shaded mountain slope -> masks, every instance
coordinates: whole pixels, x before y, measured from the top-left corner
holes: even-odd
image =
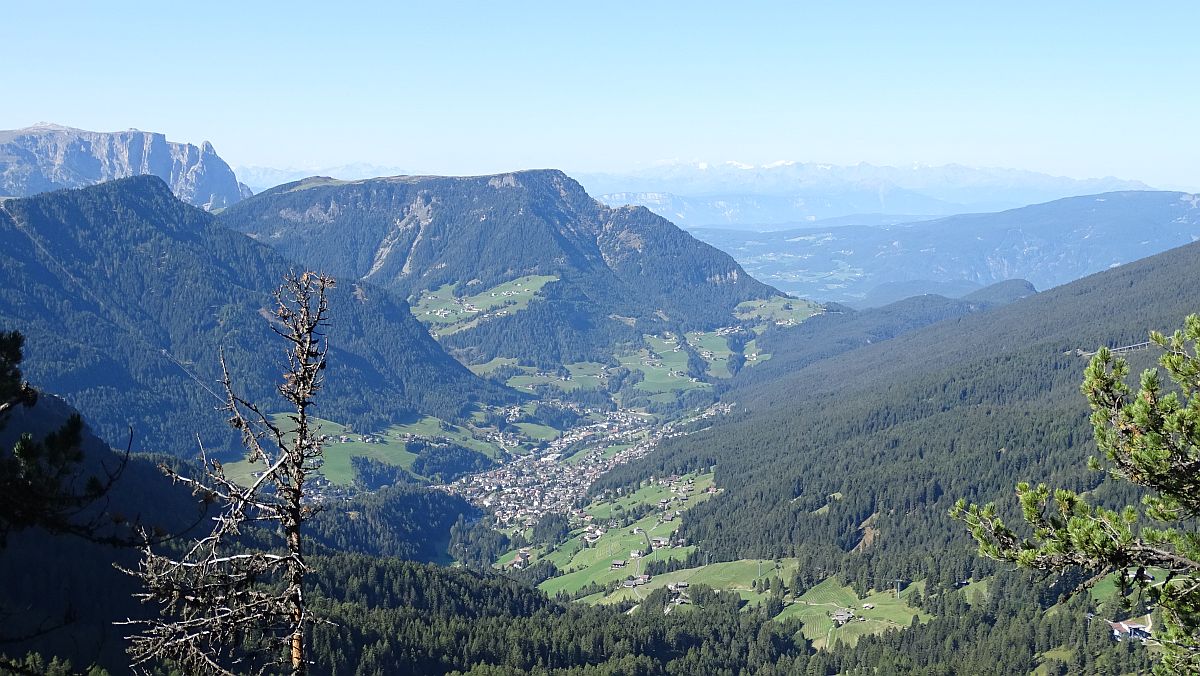
[[[223,349],[236,381],[252,399],[271,400],[282,352],[264,317],[274,305],[270,295],[292,265],[272,249],[217,225],[209,214],[178,201],[159,178],[146,176],[4,202],[0,211],[0,237],[7,245],[0,253],[0,269],[6,282],[0,293],[0,325],[24,332],[29,343],[25,372],[36,385],[61,394],[84,413],[103,438],[123,445],[130,423],[135,428],[136,448],[194,453],[197,433],[212,443],[227,435],[215,408],[219,350]],[[472,399],[509,400],[517,395],[478,379],[445,354],[412,317],[405,303],[368,284],[342,282],[331,297],[330,376],[320,402],[320,415],[368,427],[419,412],[454,418]]]

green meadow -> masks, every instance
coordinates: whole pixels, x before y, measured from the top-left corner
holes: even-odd
[[[533,298],[550,282],[557,281],[559,277],[548,275],[523,276],[472,295],[456,296],[458,284],[450,284],[422,292],[410,300],[412,312],[417,319],[430,326],[438,336],[448,335],[470,328],[487,319],[514,313],[526,309]]]

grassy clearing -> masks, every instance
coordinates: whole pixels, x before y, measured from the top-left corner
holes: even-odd
[[[597,520],[606,521],[637,505],[658,503],[662,499],[672,497],[669,489],[657,483],[650,483],[641,487],[632,493],[625,495],[613,500],[603,500],[595,501],[584,509]],[[711,484],[711,476],[706,480]]]
[[[505,316],[526,309],[529,303],[547,283],[559,280],[557,276],[533,275],[518,278],[472,295],[456,296],[457,284],[448,284],[433,290],[427,290],[410,300],[414,316],[432,328],[436,335],[443,336],[471,328],[488,319]]]
[[[755,591],[756,583],[773,577],[790,578],[796,571],[797,563],[796,559],[766,560],[748,559],[739,561],[723,562],[693,568],[683,569],[656,576],[646,585],[631,589],[622,587],[611,593],[595,599],[599,603],[616,603],[624,600],[639,599],[649,592],[679,582],[686,582],[692,585],[704,584],[714,588],[737,592],[753,606],[765,600],[766,595]]]
[[[478,376],[485,377],[489,375],[499,368],[506,366],[519,367],[517,362],[518,360],[514,358],[497,357],[489,361],[481,364],[467,365],[469,369]]]
[[[989,578],[974,581],[962,587],[961,591],[964,593],[964,597],[970,605],[974,605],[975,599],[987,599],[989,591]]]
[[[756,300],[741,302],[736,308],[734,314],[740,320],[750,322],[763,322],[754,328],[758,332],[772,324],[783,327],[793,326],[821,311],[820,306],[808,300],[788,298],[784,296],[775,296],[765,300]]]
[[[619,356],[618,360],[621,365],[631,370],[640,371],[643,375],[643,380],[637,384],[636,389],[653,394],[672,395],[693,389],[711,388],[710,384],[694,379],[687,374],[689,358],[674,336],[661,337],[646,335],[644,340],[647,347],[636,352]],[[663,401],[673,400],[668,398]]]
[[[588,389],[595,389],[604,386],[608,377],[607,368],[604,364],[593,362],[578,362],[565,365],[571,375],[573,382],[577,383],[579,388]]]
[[[753,339],[746,343],[744,350],[745,361],[744,366],[753,366],[766,361],[773,356],[769,353],[762,353],[757,343],[757,339]]]
[[[633,444],[628,443],[624,444],[616,444],[606,447],[600,455],[606,459],[612,457],[618,453],[631,447]],[[567,464],[578,464],[591,455],[590,450],[582,452],[578,452],[566,459]]]
[[[564,391],[572,391],[579,388],[581,384],[572,379],[564,379],[552,373],[541,372],[531,368],[527,374],[514,376],[508,379],[507,384],[511,387],[525,391],[534,391],[538,386],[549,385],[556,387]]]
[[[1118,577],[1116,573],[1112,573],[1099,581],[1088,590],[1090,597],[1093,602],[1099,603],[1109,599],[1119,592],[1118,583]],[[1165,579],[1166,571],[1158,568],[1148,568],[1146,572],[1153,576],[1157,580]],[[1131,570],[1129,574],[1132,582],[1132,577],[1137,570]]]
[[[570,375],[565,378],[556,373],[543,372],[527,367],[519,367],[526,373],[508,378],[507,384],[511,387],[532,392],[538,386],[549,385],[564,391],[585,390],[594,390],[606,386],[608,376],[606,365],[594,362],[578,362],[564,365]],[[505,360],[515,366],[516,360]],[[488,365],[501,360],[493,359]],[[477,368],[472,366],[473,372]]]
[[[661,521],[659,509],[626,526],[610,527],[610,520],[622,521],[622,515],[631,508],[642,505],[658,505],[661,499],[672,500],[678,495],[659,483],[651,483],[626,496],[610,501],[602,500],[594,502],[584,509],[600,524],[607,528],[607,532],[590,547],[582,540],[583,529],[576,530],[570,539],[552,551],[538,551],[532,560],[547,559],[566,574],[546,581],[539,587],[552,596],[560,592],[573,593],[593,583],[603,585],[619,581],[641,573],[643,561],[630,556],[632,550],[651,551],[651,540],[657,537],[671,538],[678,531],[680,520]],[[694,480],[694,487],[687,497],[671,503],[670,509],[683,511],[710,497],[705,491],[712,483],[712,474],[685,476]],[[669,547],[650,552],[647,559],[684,559],[693,551],[693,547]],[[624,568],[613,570],[610,566],[615,559],[629,562]]]
[[[708,364],[707,373],[711,376],[719,378],[727,378],[732,377],[732,373],[729,369],[728,362],[733,353],[725,337],[718,335],[714,332],[691,332],[686,335],[687,343],[693,347]]]
[[[410,470],[416,454],[408,450],[404,438],[408,435],[428,440],[448,441],[480,452],[494,458],[499,456],[501,449],[492,443],[476,439],[468,429],[427,416],[412,423],[392,426],[380,432],[367,433],[373,442],[363,442],[364,434],[350,431],[347,427],[328,420],[316,419],[319,432],[331,436],[324,452],[324,463],[317,472],[334,484],[345,486],[353,484],[354,476],[351,457],[367,457]],[[245,484],[253,480],[253,473],[263,468],[258,465],[241,461],[224,464],[225,471],[236,482]],[[275,415],[272,419],[286,431],[288,422],[284,415]]]
[[[533,423],[516,423],[516,427],[527,437],[541,441],[550,441],[555,439],[561,435],[561,431],[545,425]]]
[[[467,428],[449,423],[431,416],[426,416],[417,421],[409,424],[391,426],[384,431],[385,437],[400,437],[404,435],[410,435],[421,438],[440,441],[448,441],[479,452],[493,458],[500,457],[502,450],[496,445],[487,441],[476,439],[472,431]]]
[[[331,421],[316,419],[317,430],[331,437],[324,451],[324,463],[318,472],[331,482],[340,485],[351,485],[354,477],[350,459],[357,456],[371,458],[410,469],[416,455],[408,451],[403,442],[389,435],[369,434],[371,439],[378,439],[379,443],[363,443],[363,435],[351,432],[344,426]],[[227,475],[236,482],[244,484],[252,482],[254,472],[262,470],[262,465],[242,461],[224,464]],[[271,419],[285,431],[289,422],[285,415],[274,415]]]
[[[904,601],[904,594],[897,600],[893,591],[879,591],[860,599],[851,588],[840,584],[835,578],[829,578],[812,588],[795,600],[776,619],[799,619],[803,624],[801,632],[817,648],[829,647],[836,640],[853,645],[861,636],[880,633],[889,628],[910,625],[913,617],[918,617],[920,621],[927,621],[931,616],[924,612],[908,606]],[[830,616],[835,612],[843,609],[852,611],[856,617],[841,627],[836,627]],[[909,588],[923,588],[923,581]],[[865,608],[863,604],[871,604],[873,608]]]
[[[1056,660],[1064,662],[1068,662],[1075,651],[1067,647],[1060,647],[1045,652],[1040,655],[1040,662],[1038,667],[1032,672],[1033,676],[1046,676],[1051,673],[1047,662],[1050,660]]]

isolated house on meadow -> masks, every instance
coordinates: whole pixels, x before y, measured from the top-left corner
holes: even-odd
[[[842,609],[835,612],[831,615],[831,619],[837,626],[841,626],[855,619],[855,616],[853,612],[847,609]]]

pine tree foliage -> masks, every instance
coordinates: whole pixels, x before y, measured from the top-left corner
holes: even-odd
[[[29,434],[22,434],[14,446],[0,453],[0,547],[5,546],[9,532],[37,526],[56,532],[82,531],[82,527],[72,522],[72,518],[102,494],[104,486],[94,477],[84,481],[82,487],[74,485],[80,474],[82,421],[76,414],[60,429],[37,441]],[[0,332],[0,428],[4,425],[10,411],[16,406],[33,406],[37,400],[38,392],[24,381],[19,366],[23,356],[24,336],[15,332]]]
[[[1081,388],[1092,409],[1091,421],[1097,446],[1108,460],[1110,477],[1148,489],[1140,507],[1130,505],[1118,510],[1091,505],[1079,492],[1020,483],[1016,488],[1024,519],[1033,530],[1033,538],[1022,537],[999,518],[994,504],[980,506],[960,500],[951,515],[964,521],[978,542],[981,555],[1036,570],[1059,571],[1078,566],[1094,574],[1093,580],[1116,572],[1123,588],[1140,587],[1161,608],[1165,626],[1155,631],[1155,640],[1164,647],[1162,668],[1167,674],[1200,670],[1200,534],[1194,529],[1200,506],[1200,315],[1189,315],[1184,328],[1167,337],[1154,331],[1150,340],[1163,350],[1159,368],[1143,371],[1136,395],[1125,381],[1130,371],[1127,362],[1104,347],[1093,357]],[[1148,568],[1166,571],[1166,579],[1154,579]],[[1165,385],[1161,371],[1165,371],[1174,387]],[[1101,464],[1093,457],[1089,464],[1098,470]]]
[[[179,559],[145,548],[138,571],[128,571],[143,581],[142,601],[159,606],[161,619],[129,623],[142,629],[130,638],[132,666],[143,669],[156,660],[167,661],[192,674],[257,674],[282,665],[292,675],[306,674],[311,657],[305,640],[313,619],[306,596],[305,577],[309,572],[301,529],[315,512],[306,499],[306,481],[321,463],[323,438],[309,412],[322,385],[328,347],[323,331],[328,324],[327,290],[335,286],[332,278],[308,272],[288,275],[276,296],[277,305],[271,328],[287,342],[287,365],[278,392],[291,408],[289,428],[279,426],[258,406],[236,393],[222,357],[223,382],[230,425],[239,431],[249,460],[267,466],[250,486],[240,486],[225,475],[219,462],[205,460],[206,476],[196,479],[166,469],[173,479],[185,484],[205,500],[220,505],[213,532],[195,542]],[[284,542],[279,551],[256,549],[240,537],[261,524],[276,524]]]

